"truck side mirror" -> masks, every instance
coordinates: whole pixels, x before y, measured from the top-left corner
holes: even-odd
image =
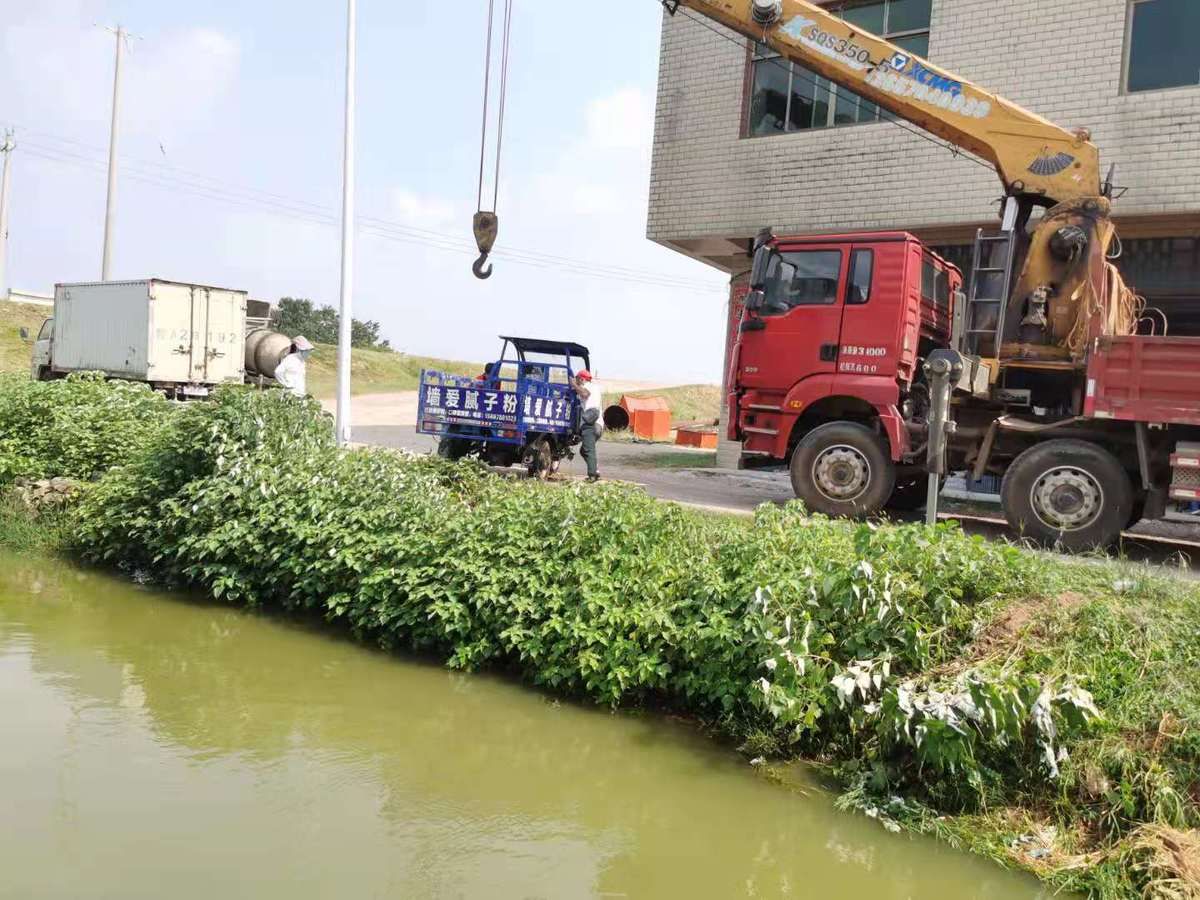
[[[765,295],[762,290],[753,290],[746,295],[745,306],[747,310],[756,312],[761,309],[764,303]]]
[[[773,250],[769,244],[762,244],[756,250],[754,256],[750,273],[749,286],[753,289],[761,288],[765,283]]]
[[[19,327],[19,337],[22,342],[29,342],[30,338],[28,328],[24,327]]]

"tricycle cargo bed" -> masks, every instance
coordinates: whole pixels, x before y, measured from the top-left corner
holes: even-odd
[[[1084,415],[1129,421],[1200,425],[1200,337],[1111,336],[1098,338],[1088,365]]]

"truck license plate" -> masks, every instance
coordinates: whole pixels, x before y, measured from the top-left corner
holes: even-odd
[[[211,391],[206,387],[191,385],[184,385],[182,388],[182,393],[187,396],[200,397],[207,397]]]

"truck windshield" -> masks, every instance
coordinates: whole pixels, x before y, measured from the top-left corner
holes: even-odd
[[[833,250],[775,252],[771,257],[764,284],[764,299],[761,315],[781,315],[798,306],[815,305],[831,305],[837,302],[842,252]]]

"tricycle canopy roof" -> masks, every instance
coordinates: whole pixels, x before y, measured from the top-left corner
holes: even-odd
[[[581,358],[584,362],[586,368],[590,368],[590,357],[588,348],[580,344],[573,342],[508,336],[500,335],[501,340],[511,344],[517,352],[519,359],[523,362],[527,353],[537,353],[567,356]]]

